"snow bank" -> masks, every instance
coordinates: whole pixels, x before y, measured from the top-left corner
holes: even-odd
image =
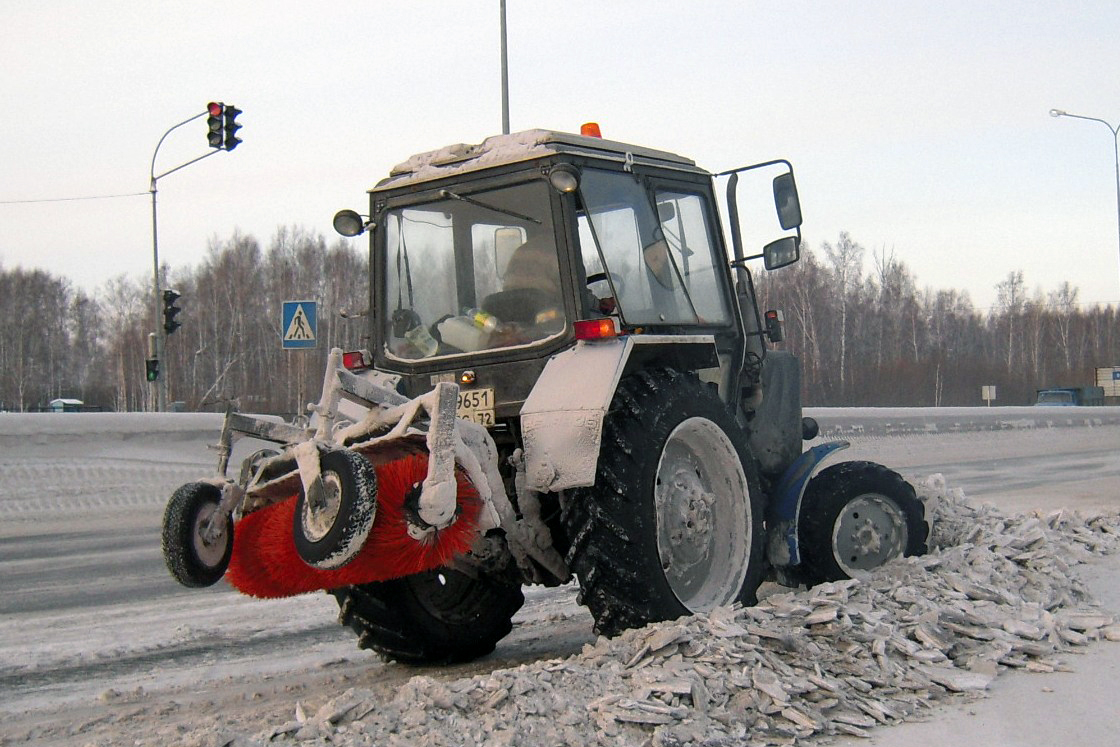
[[[223,415],[214,413],[0,413],[0,437],[22,437],[51,438],[59,436],[125,436],[155,433],[191,433],[203,431],[213,434],[215,441],[221,429]]]
[[[1120,425],[1120,407],[956,407],[934,408],[908,407],[860,408],[805,408],[805,414],[818,420],[823,438],[839,438],[869,435],[890,435],[971,432],[980,431],[1096,427],[1107,425]]]

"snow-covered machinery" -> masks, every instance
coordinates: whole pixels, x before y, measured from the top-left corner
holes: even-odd
[[[881,465],[857,460],[821,467],[843,441],[802,448],[819,430],[801,411],[800,363],[772,346],[782,338],[781,312],[759,312],[748,262],[761,259],[769,271],[799,260],[801,212],[791,165],[782,159],[712,174],[679,155],[582,135],[534,130],[412,156],[372,189],[369,215],[340,210],[334,224],[342,235],[371,235],[370,350],[331,353],[312,429],[229,413],[222,431],[218,477],[184,486],[170,500],[164,522],[164,552],[173,575],[188,586],[209,585],[223,576],[244,592],[267,598],[326,588],[339,600],[341,622],[357,631],[360,644],[394,660],[416,663],[466,660],[488,653],[509,630],[525,584],[561,585],[576,576],[598,632],[612,636],[625,629],[733,603],[751,604],[766,577],[791,585],[858,576],[894,558],[924,552],[927,532],[922,504],[901,476]],[[739,178],[771,172],[778,238],[748,256],[740,224]],[[232,444],[243,436],[276,444],[246,457],[237,480],[226,476]],[[716,208],[716,183],[724,180],[728,243]]]

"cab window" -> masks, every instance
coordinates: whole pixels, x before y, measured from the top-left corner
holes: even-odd
[[[724,278],[723,261],[713,233],[708,206],[701,195],[678,190],[650,189],[631,174],[587,169],[582,176],[580,190],[582,205],[579,223],[581,249],[587,274],[603,273],[608,279],[600,284],[608,286],[623,320],[628,324],[725,325],[732,319]],[[592,289],[600,297],[605,289]]]

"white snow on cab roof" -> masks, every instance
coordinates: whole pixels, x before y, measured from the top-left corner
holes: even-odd
[[[391,170],[389,177],[379,182],[371,192],[487,168],[530,160],[558,153],[581,153],[625,162],[628,154],[637,162],[655,162],[659,165],[704,173],[693,160],[665,151],[586,136],[540,129],[534,129],[511,134],[491,136],[478,144],[457,144],[414,155]]]

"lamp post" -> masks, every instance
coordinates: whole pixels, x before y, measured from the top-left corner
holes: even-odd
[[[1068,117],[1098,122],[1102,123],[1109,129],[1113,136],[1114,140],[1114,162],[1116,177],[1118,246],[1120,246],[1120,125],[1114,126],[1103,119],[1075,114],[1069,113],[1063,110],[1057,109],[1051,109],[1049,113],[1053,117]]]
[[[506,0],[500,0],[499,6],[500,12],[500,36],[501,82],[502,114],[502,134],[510,134],[509,113],[507,34],[506,23]]]

